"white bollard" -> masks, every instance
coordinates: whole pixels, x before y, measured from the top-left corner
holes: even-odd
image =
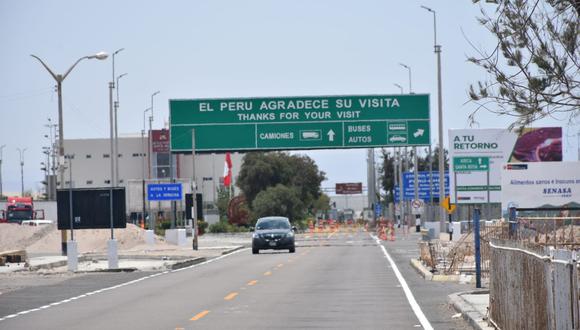
[[[72,240],[68,240],[70,241],[67,241],[67,259],[68,271],[74,272],[78,270],[78,251],[77,242]]]
[[[150,245],[154,245],[155,244],[154,231],[152,230],[146,230],[145,233],[145,240],[146,244]]]
[[[108,241],[108,263],[109,269],[117,269],[119,268],[117,251],[117,243],[116,239],[111,239],[109,240]]]

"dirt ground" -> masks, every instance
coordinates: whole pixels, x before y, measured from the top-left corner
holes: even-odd
[[[12,224],[0,223],[0,251],[19,250],[25,249],[28,254],[59,254],[61,250],[61,232],[57,229],[56,225],[32,226],[24,226],[16,224]],[[74,230],[75,239],[78,243],[79,253],[105,253],[107,250],[107,242],[110,238],[111,233],[109,229],[93,229],[89,230]],[[144,245],[145,241],[145,230],[142,229],[132,224],[127,224],[127,228],[121,229],[114,229],[114,236],[118,243],[119,252],[134,249]],[[156,243],[157,248],[161,248],[166,244],[162,239],[158,237]],[[68,231],[68,237],[70,240],[70,231]]]

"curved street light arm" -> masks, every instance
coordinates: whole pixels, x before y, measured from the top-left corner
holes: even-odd
[[[66,71],[66,72],[62,77],[62,79],[63,81],[74,68],[78,63],[84,59],[88,59],[91,57],[89,56],[85,56],[80,58]]]
[[[32,54],[30,54],[30,56],[38,60],[45,68],[58,83],[59,79],[57,75],[44,63],[44,61],[37,56]]]

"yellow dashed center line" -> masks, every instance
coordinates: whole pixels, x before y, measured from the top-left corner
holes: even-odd
[[[193,321],[196,321],[202,318],[207,315],[210,311],[206,310],[205,310],[201,312],[196,315],[189,320]]]
[[[252,286],[256,284],[258,281],[257,280],[253,280],[247,283],[248,286]]]
[[[269,276],[273,273],[270,271],[268,271],[264,273],[265,276]]]
[[[228,300],[227,301],[234,299],[238,294],[237,292],[233,292],[229,294],[225,297],[224,296],[224,300]]]

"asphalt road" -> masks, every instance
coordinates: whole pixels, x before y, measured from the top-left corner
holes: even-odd
[[[469,329],[462,319],[452,319],[453,311],[446,306],[447,294],[468,288],[423,281],[408,265],[410,254],[417,255],[416,236],[394,242],[383,243],[400,274],[399,279],[380,245],[367,233],[359,231],[304,235],[300,237],[295,255],[285,252],[264,252],[253,256],[248,248],[208,262],[177,271],[149,274],[104,274],[75,278],[73,282],[66,281],[50,286],[40,286],[30,289],[16,301],[19,291],[0,296],[0,305],[15,303],[23,314],[0,314],[0,329],[309,329],[413,329],[433,327],[437,329]],[[64,298],[62,291],[71,294]],[[405,282],[410,289],[405,293]],[[59,296],[54,293],[59,288]]]

